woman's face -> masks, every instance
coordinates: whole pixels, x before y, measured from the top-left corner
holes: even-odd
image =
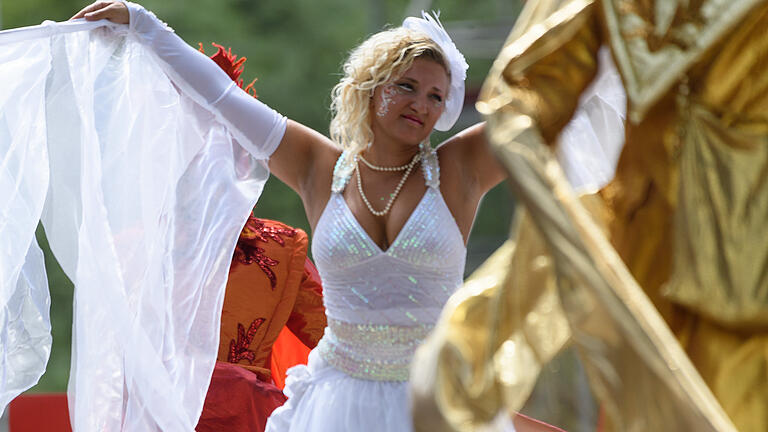
[[[372,127],[375,138],[383,135],[393,140],[407,144],[414,145],[423,141],[431,132],[435,124],[444,111],[445,101],[449,87],[449,79],[444,67],[431,59],[417,58],[410,69],[392,83],[380,86],[375,89],[371,107],[372,115]]]

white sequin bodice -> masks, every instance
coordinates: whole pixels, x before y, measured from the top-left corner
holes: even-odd
[[[408,366],[415,349],[435,323],[446,300],[462,284],[466,253],[463,238],[439,190],[439,173],[435,151],[430,149],[422,168],[429,188],[389,248],[384,252],[370,238],[357,221],[341,195],[345,179],[334,179],[334,191],[315,229],[312,252],[323,282],[324,300],[328,317],[328,330],[317,348],[326,361],[350,375],[365,379],[402,381],[407,379]],[[351,170],[340,169],[337,163],[336,175],[341,172],[348,176]]]

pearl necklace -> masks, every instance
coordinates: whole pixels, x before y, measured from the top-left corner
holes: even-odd
[[[367,161],[362,155],[357,155],[358,159],[361,160],[367,166],[371,169],[376,171],[389,172],[393,172],[406,170],[413,163],[413,159],[404,165],[392,167],[374,165]]]
[[[409,163],[400,167],[383,167],[373,166],[366,161],[362,156],[358,156],[357,159],[362,159],[364,163],[374,170],[381,171],[397,171],[406,170],[394,191],[391,195],[390,199],[382,211],[375,211],[363,191],[359,165],[356,168],[356,173],[358,190],[369,211],[375,216],[383,216],[387,214],[409,175],[421,158],[421,154],[417,153]]]

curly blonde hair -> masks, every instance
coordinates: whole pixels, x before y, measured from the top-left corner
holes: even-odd
[[[422,33],[399,27],[374,34],[351,52],[343,67],[344,76],[332,91],[330,133],[331,139],[344,149],[353,153],[358,153],[365,149],[373,140],[370,116],[370,100],[377,86],[391,83],[404,74],[412,65],[415,59],[422,57],[428,58],[443,66],[450,80],[450,72],[441,49],[435,42]]]

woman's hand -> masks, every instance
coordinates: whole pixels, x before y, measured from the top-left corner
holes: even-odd
[[[97,1],[84,8],[71,18],[72,19],[84,18],[89,21],[94,21],[102,19],[106,19],[115,23],[122,24],[128,24],[130,19],[128,8],[124,3],[117,1]]]

